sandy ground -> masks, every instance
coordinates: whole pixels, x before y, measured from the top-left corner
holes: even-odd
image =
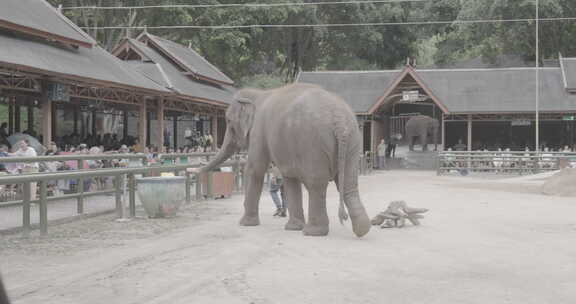
[[[538,183],[528,179],[500,180],[447,176],[437,177],[434,172],[392,171],[361,177],[361,194],[370,215],[383,211],[390,200],[403,199],[411,206],[430,208],[422,226],[399,229],[373,229],[364,239],[353,237],[349,223],[342,227],[337,220],[337,193],[332,185],[328,193],[331,228],[329,237],[305,237],[299,232],[283,231],[284,219],[272,218],[273,204],[266,192],[261,201],[261,227],[241,227],[236,224],[242,212],[242,197],[196,203],[188,207],[175,219],[151,220],[140,217],[128,222],[117,222],[109,215],[51,227],[49,237],[0,236],[0,268],[14,303],[309,303],[523,303],[576,303],[576,202],[574,198],[542,196],[538,192]]]

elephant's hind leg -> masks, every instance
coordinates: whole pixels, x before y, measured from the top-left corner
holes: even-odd
[[[303,235],[316,236],[324,236],[328,234],[329,230],[329,221],[326,209],[326,200],[327,182],[317,182],[319,183],[306,184],[309,194],[309,206],[308,221],[303,230]]]
[[[289,213],[289,219],[285,226],[285,230],[295,230],[299,231],[303,229],[305,224],[305,220],[303,211],[302,196],[302,192],[301,185],[300,181],[294,178],[285,178],[284,187],[287,192],[287,205]]]

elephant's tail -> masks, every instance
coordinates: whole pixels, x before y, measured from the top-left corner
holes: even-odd
[[[338,178],[337,180],[340,200],[338,214],[341,225],[348,219],[348,214],[345,208],[345,177],[346,157],[348,149],[348,139],[350,134],[350,130],[348,128],[345,124],[338,125],[338,122],[343,122],[343,118],[342,120],[338,120],[335,132],[336,134],[338,154],[337,155],[337,166]]]

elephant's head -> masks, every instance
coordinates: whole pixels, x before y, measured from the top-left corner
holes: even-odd
[[[228,159],[235,153],[247,148],[249,141],[249,136],[253,123],[256,110],[257,99],[263,94],[263,91],[254,89],[242,89],[235,94],[233,100],[228,108],[226,112],[226,120],[227,126],[223,143],[221,149],[213,160],[202,169],[202,171],[208,171],[219,165]]]

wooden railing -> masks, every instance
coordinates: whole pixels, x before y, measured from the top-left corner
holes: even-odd
[[[437,167],[437,174],[439,175],[454,171],[462,174],[466,174],[470,172],[485,172],[515,174],[529,174],[547,171],[558,170],[569,166],[576,167],[576,153],[570,152],[543,152],[521,151],[443,151],[438,154]]]
[[[61,171],[54,173],[37,173],[0,176],[0,185],[15,184],[22,184],[23,196],[21,201],[1,203],[0,208],[18,205],[22,207],[22,229],[26,234],[31,230],[30,217],[30,210],[31,204],[39,204],[40,234],[46,234],[48,227],[48,202],[68,198],[77,198],[77,214],[84,214],[84,198],[88,196],[113,193],[115,197],[117,215],[122,218],[124,210],[122,205],[123,181],[127,181],[129,208],[129,216],[135,216],[136,209],[135,196],[136,188],[135,175],[142,175],[146,176],[166,172],[184,172],[186,179],[186,201],[191,203],[191,187],[194,183],[196,187],[196,200],[204,199],[200,181],[199,173],[191,175],[186,169],[201,166],[197,165],[184,164],[180,165],[172,165],[148,167],[99,169],[94,170]],[[112,177],[114,181],[114,188],[110,190],[86,193],[82,191],[64,196],[52,197],[47,197],[47,185],[48,181],[75,179],[82,180],[96,177]],[[233,167],[235,180],[234,187],[236,191],[241,191],[243,180],[242,175],[244,162],[237,160],[223,163],[220,167]],[[34,183],[39,183],[39,199],[31,200],[33,190],[30,186]],[[206,192],[210,193],[210,181],[208,183]]]

